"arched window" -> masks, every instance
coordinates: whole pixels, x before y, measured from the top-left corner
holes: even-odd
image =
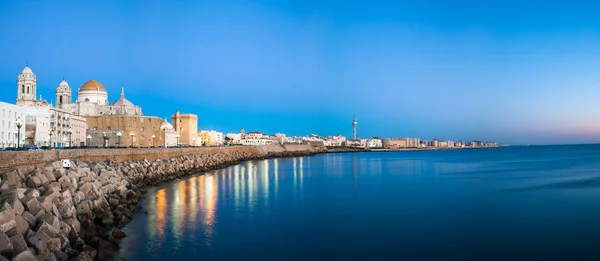
[[[62,104],[63,102],[63,98],[61,95],[59,98],[60,102],[58,103]]]
[[[90,101],[89,98],[87,98],[83,101],[88,102]]]
[[[29,86],[27,86],[27,94],[29,94]]]
[[[25,91],[25,85],[22,85],[22,92],[24,95]]]

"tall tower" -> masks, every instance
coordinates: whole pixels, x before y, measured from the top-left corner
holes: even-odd
[[[352,123],[353,129],[353,140],[357,140],[357,133],[356,131],[357,123],[355,114],[354,113],[354,118]]]
[[[60,83],[56,90],[56,106],[63,109],[63,105],[71,103],[71,99],[72,95],[71,89],[67,82],[63,79]]]
[[[26,66],[19,75],[17,83],[18,91],[18,95],[16,101],[17,105],[25,105],[32,102],[36,100],[36,77],[30,68],[26,64]]]

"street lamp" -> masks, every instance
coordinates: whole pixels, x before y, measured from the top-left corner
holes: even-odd
[[[72,134],[73,130],[72,127],[68,127],[70,128],[67,131],[67,132],[69,135],[69,147],[72,147]]]
[[[118,136],[119,142],[119,147],[122,147],[121,140],[122,142],[122,136],[123,134],[120,130],[116,135]]]
[[[155,147],[155,141],[156,135],[153,134],[151,137],[152,139],[152,146]]]
[[[54,147],[53,146],[52,137],[54,133],[54,129],[51,129],[49,132],[50,148]]]
[[[196,146],[196,139],[194,138],[193,137],[192,142],[193,146]]]
[[[17,138],[18,144],[17,148],[21,147],[20,146],[20,128],[22,127],[23,123],[22,119],[19,117],[17,117],[16,121],[16,125],[18,129],[18,133]]]
[[[133,141],[135,134],[136,133],[130,132],[129,134],[131,138],[131,147],[133,147]]]
[[[86,138],[87,138],[87,146],[90,146],[90,144],[92,136],[89,134],[88,134]]]
[[[178,132],[175,136],[176,138],[176,146],[179,146],[179,138],[180,136]]]
[[[103,147],[107,147],[109,138],[107,134],[104,132],[102,133],[104,142],[103,146],[104,145]]]

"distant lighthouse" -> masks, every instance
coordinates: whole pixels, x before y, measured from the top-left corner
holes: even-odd
[[[357,123],[355,114],[354,113],[354,118],[352,123],[353,129],[353,140],[357,140],[357,133],[356,131]]]

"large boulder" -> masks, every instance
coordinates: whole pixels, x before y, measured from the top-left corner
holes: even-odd
[[[18,234],[23,235],[26,233],[29,228],[29,224],[22,215],[16,215],[15,218],[16,223],[16,227]]]
[[[35,255],[29,250],[25,251],[24,251],[14,257],[13,257],[12,261],[37,261],[37,259]]]
[[[10,208],[6,208],[0,211],[0,231],[4,232],[5,233],[11,230],[16,228],[17,223],[16,225],[15,215],[14,211]]]
[[[37,221],[34,215],[27,211],[25,211],[24,213],[23,211],[22,217],[26,220],[29,225],[29,228],[32,229],[34,228],[37,222]]]
[[[9,238],[12,245],[13,246],[14,254],[17,255],[24,251],[28,251],[28,247],[23,235],[16,235]]]
[[[52,253],[56,247],[55,242],[48,235],[41,231],[39,231],[34,235],[27,240],[31,246],[33,246],[37,253]]]
[[[0,254],[6,257],[11,257],[14,255],[14,251],[13,246],[9,238],[5,233],[1,232],[0,233]]]
[[[23,204],[26,210],[32,214],[35,215],[41,210],[43,206],[41,204],[38,200],[38,198],[33,196],[25,196],[21,201]]]

